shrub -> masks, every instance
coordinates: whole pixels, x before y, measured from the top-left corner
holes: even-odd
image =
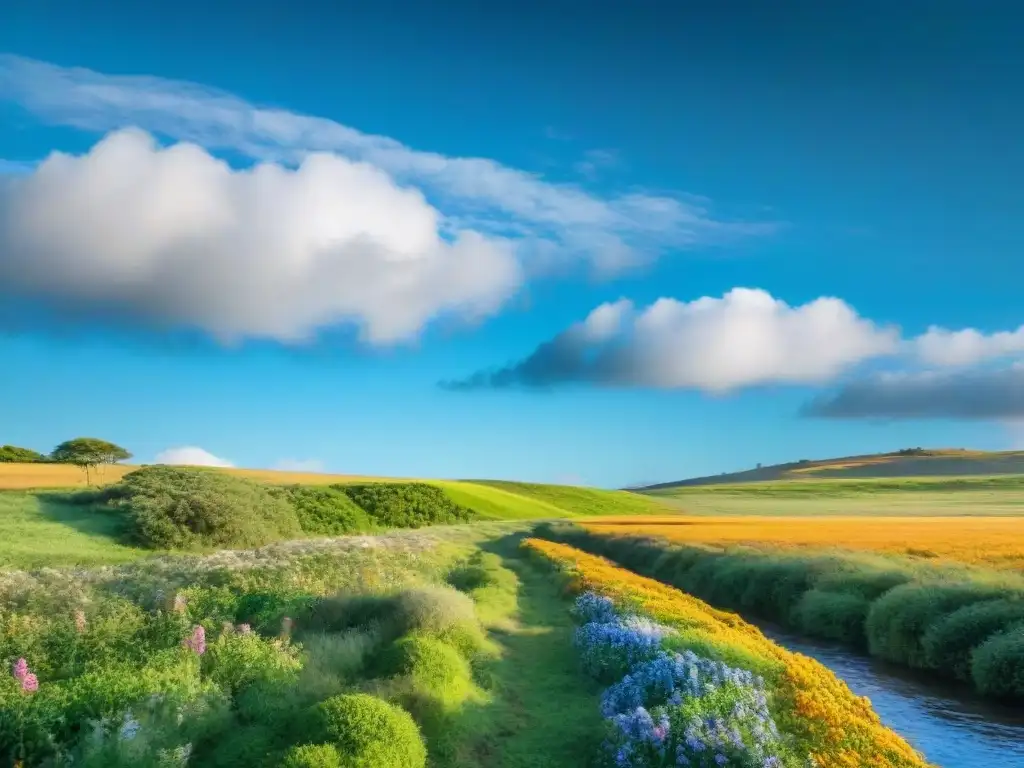
[[[278,640],[267,640],[252,632],[247,633],[225,632],[208,646],[202,660],[203,672],[216,683],[229,691],[235,691],[243,686],[257,681],[282,682],[293,678],[301,666],[294,648]]]
[[[971,659],[972,651],[990,637],[1015,625],[1024,624],[1024,600],[1003,599],[976,603],[951,613],[932,625],[923,638],[922,645],[928,666],[937,669],[949,669],[958,679],[969,680],[971,675]]]
[[[397,639],[383,656],[381,668],[384,673],[409,676],[417,692],[427,694],[446,704],[458,704],[469,696],[472,684],[472,676],[469,664],[454,647],[438,639],[422,635],[414,634]]]
[[[285,756],[280,768],[342,768],[341,756],[335,747],[329,744],[322,744],[316,745],[308,744],[291,748]]]
[[[45,455],[31,449],[10,445],[4,445],[0,447],[0,463],[42,463],[48,460]]]
[[[336,536],[367,532],[374,529],[374,524],[367,512],[351,500],[348,495],[337,487],[291,486],[282,490],[285,496],[294,508],[301,528],[307,535]]]
[[[816,588],[805,593],[794,610],[794,620],[799,629],[809,635],[840,641],[856,645],[865,645],[865,621],[870,605],[868,600],[858,595],[823,591]]]
[[[886,660],[923,668],[929,665],[922,644],[923,639],[930,626],[947,614],[974,603],[1001,596],[999,590],[989,586],[969,583],[937,584],[908,583],[892,589],[872,604],[867,616],[865,627],[871,654]]]
[[[134,538],[143,545],[154,548],[240,547],[259,546],[278,539],[299,536],[301,532],[295,512],[287,500],[257,482],[209,470],[157,466],[137,470],[125,476],[120,484],[110,489],[109,498],[129,513],[134,529]]]
[[[398,594],[395,603],[394,625],[399,635],[416,632],[441,638],[468,656],[483,646],[485,640],[476,616],[475,605],[469,596],[449,587],[427,586],[407,590]]]
[[[418,727],[408,712],[379,698],[366,694],[344,694],[327,699],[314,708],[311,727],[317,735],[315,740],[334,744],[346,764],[358,768],[423,768],[426,763],[426,749]]]
[[[1013,628],[992,637],[977,648],[972,655],[971,675],[977,689],[985,694],[997,697],[1024,701],[1024,622]]]
[[[370,594],[358,593],[356,594],[340,594],[318,599],[311,605],[307,618],[301,623],[309,630],[324,632],[337,632],[368,625],[382,625],[394,616],[396,599],[394,595]]]
[[[371,483],[369,484],[337,485],[331,487],[343,492],[356,504],[364,510],[380,525],[391,528],[415,528],[431,525],[467,522],[476,516],[474,512],[457,504],[448,497],[441,488],[424,483]]]

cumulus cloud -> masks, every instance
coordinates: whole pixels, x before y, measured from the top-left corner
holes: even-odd
[[[288,342],[305,341],[320,328],[355,322],[367,342],[381,344],[410,340],[436,315],[449,313],[474,319],[495,311],[520,283],[520,270],[508,241],[471,231],[442,232],[441,217],[418,190],[400,186],[379,167],[330,154],[309,154],[295,170],[268,163],[237,171],[192,143],[163,148],[140,129],[126,129],[109,135],[81,157],[54,153],[31,174],[8,182],[0,199],[0,293],[35,298],[57,305],[120,311],[156,321],[200,328],[227,342],[252,337]]]
[[[538,347],[530,356],[499,370],[479,372],[464,380],[444,384],[455,389],[520,386],[543,387],[573,382],[585,382],[603,385],[698,389],[718,394],[744,387],[775,383],[806,384],[827,382],[851,366],[874,357],[894,354],[899,349],[899,331],[859,317],[853,309],[837,298],[824,297],[795,308],[759,289],[735,288],[720,298],[704,297],[687,303],[664,297],[640,312],[627,300],[599,306],[588,317]]]
[[[273,469],[280,471],[310,473],[321,473],[325,472],[325,465],[323,461],[316,459],[298,459],[286,458],[278,462],[274,465]]]
[[[932,326],[923,334],[912,341],[913,350],[917,357],[926,364],[940,366],[969,366],[985,361],[1024,353],[1024,324],[1013,331],[1002,331],[986,334],[975,329],[969,328],[955,331],[936,326]]]
[[[924,419],[942,418],[976,420],[1013,420],[1024,418],[1024,366],[1017,365],[1007,368],[988,370],[932,371],[918,372],[892,372],[850,382],[835,391],[812,400],[803,410],[806,415],[833,418]]]
[[[68,68],[11,55],[0,55],[0,97],[16,102],[44,121],[103,132],[133,124],[165,137],[192,142],[213,150],[227,150],[258,160],[297,163],[310,152],[331,152],[375,165],[402,182],[418,185],[445,215],[445,225],[492,234],[513,235],[524,242],[523,253],[547,264],[553,251],[590,262],[598,272],[613,272],[632,266],[665,249],[732,242],[736,237],[770,234],[778,228],[775,222],[728,221],[713,215],[706,201],[680,195],[656,195],[637,192],[601,197],[573,185],[549,182],[537,175],[482,158],[452,157],[413,149],[389,137],[366,134],[332,120],[252,104],[232,94],[196,84],[147,76],[112,76],[81,68]]]
[[[234,467],[233,463],[224,459],[220,458],[197,446],[181,446],[167,449],[158,454],[154,461],[155,464],[217,467]]]

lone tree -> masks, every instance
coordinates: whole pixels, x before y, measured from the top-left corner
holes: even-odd
[[[131,458],[132,454],[125,449],[113,443],[95,438],[81,437],[63,442],[54,449],[51,454],[51,460],[55,462],[75,465],[85,469],[87,485],[91,485],[91,469],[106,464],[112,464]]]

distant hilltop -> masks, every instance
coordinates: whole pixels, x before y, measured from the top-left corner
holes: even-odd
[[[793,462],[753,468],[748,470],[630,488],[629,490],[642,491],[677,487],[823,478],[863,478],[1024,474],[1024,451],[1010,451],[996,452],[961,449],[940,449],[906,448],[899,451],[819,460],[804,459]]]

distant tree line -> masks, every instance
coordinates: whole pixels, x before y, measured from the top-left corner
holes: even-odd
[[[46,455],[31,449],[10,445],[0,446],[0,463],[54,463],[75,465],[85,470],[87,483],[91,485],[91,474],[93,470],[102,465],[112,464],[132,458],[132,454],[121,446],[98,438],[80,437],[62,442]]]

